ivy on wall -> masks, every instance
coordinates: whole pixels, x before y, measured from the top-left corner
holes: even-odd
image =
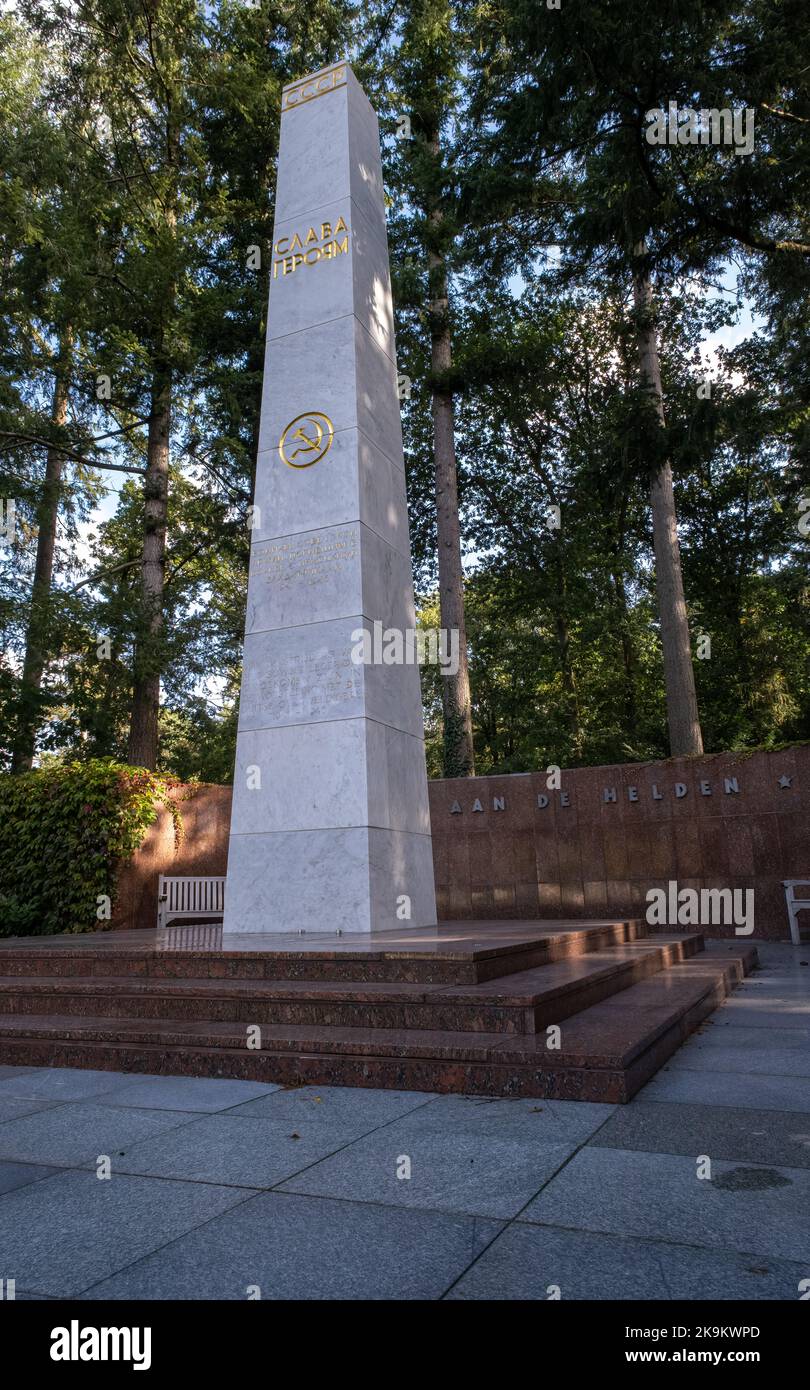
[[[109,919],[119,865],[138,848],[161,807],[171,810],[177,845],[182,838],[182,822],[176,802],[171,799],[172,783],[145,770],[106,759],[50,766],[18,776],[0,775],[0,936],[86,932],[102,928]]]

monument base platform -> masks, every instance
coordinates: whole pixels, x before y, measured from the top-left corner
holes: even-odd
[[[162,931],[97,932],[86,936],[10,938],[0,941],[0,1063],[250,1079],[289,1085],[339,1085],[612,1102],[627,1102],[756,963],[756,948],[736,942],[712,942],[707,952],[701,933],[648,936],[646,923],[637,920],[455,923],[428,929],[354,936],[319,933],[286,937],[229,934],[224,949],[220,927],[175,927]]]

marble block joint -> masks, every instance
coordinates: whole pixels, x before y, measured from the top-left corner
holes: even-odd
[[[349,65],[340,63],[284,88],[262,403],[225,907],[224,933],[320,931],[367,932],[430,925],[436,916],[420,683],[418,665],[363,665],[351,659],[358,628],[414,628],[414,607],[390,279],[377,118]]]

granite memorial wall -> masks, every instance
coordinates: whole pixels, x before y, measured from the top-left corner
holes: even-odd
[[[644,915],[647,892],[654,887],[754,890],[754,938],[790,939],[782,879],[810,877],[810,745],[783,750],[562,771],[560,789],[549,788],[546,773],[430,782],[429,787],[433,856],[440,919],[541,918]],[[225,873],[227,858],[230,788],[200,786],[181,808],[188,833],[176,854],[171,817],[164,811],[135,856],[122,869],[113,927],[154,927],[157,915],[157,873]],[[704,928],[710,935],[734,936],[734,927],[718,923]],[[309,930],[332,929],[329,913],[310,921]],[[810,930],[810,912],[799,919]]]

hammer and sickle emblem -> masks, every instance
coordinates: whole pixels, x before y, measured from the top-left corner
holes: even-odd
[[[280,456],[283,462],[293,468],[309,468],[325,456],[331,446],[334,434],[334,427],[328,416],[321,412],[313,411],[296,417],[283,431],[278,447]]]

